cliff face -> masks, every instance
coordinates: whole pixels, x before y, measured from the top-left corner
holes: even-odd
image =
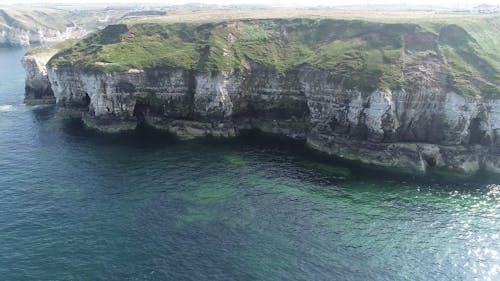
[[[62,18],[61,12],[55,13],[53,11],[41,9],[36,10],[12,9],[0,9],[0,46],[5,46],[9,47],[14,46],[21,46],[25,47],[33,44],[42,43],[53,38],[61,37],[59,18]]]
[[[22,64],[26,72],[25,89],[25,102],[28,104],[32,104],[55,103],[55,98],[47,73],[46,63],[57,51],[57,49],[49,48],[40,48],[35,52],[29,52],[22,58]]]
[[[36,31],[14,28],[15,29],[0,30],[0,47],[28,47],[33,45],[49,43],[54,42],[60,42],[69,39],[75,39],[80,38],[87,34],[85,30],[74,28],[68,28],[63,32],[53,29],[40,29]]]
[[[31,31],[23,30],[0,30],[0,46],[28,46],[34,43],[41,43],[41,38],[40,34]]]
[[[82,38],[87,32],[74,24],[70,19],[77,17],[78,13],[74,13],[60,9],[40,8],[33,9],[21,8],[0,8],[0,47],[27,47],[36,44],[43,44],[49,42],[59,42],[71,38]]]
[[[444,58],[426,50],[435,48],[437,35],[411,31],[400,54],[404,63],[398,66],[397,77],[404,77],[403,87],[381,87],[377,83],[391,81],[387,76],[392,70],[386,67],[374,73],[386,72],[382,78],[371,85],[364,80],[346,76],[338,77],[344,72],[335,72],[313,63],[301,63],[285,69],[269,65],[248,57],[239,62],[246,67],[208,70],[197,67],[174,66],[146,68],[129,68],[125,71],[96,71],[75,63],[69,63],[65,56],[72,53],[66,50],[52,58],[47,67],[47,77],[58,106],[82,109],[84,122],[91,127],[110,132],[132,129],[140,122],[145,122],[154,127],[172,132],[182,138],[206,136],[228,137],[238,135],[242,130],[251,129],[306,140],[310,147],[329,154],[378,166],[413,172],[446,171],[473,174],[482,169],[500,174],[500,99],[492,95],[469,95],[457,92],[460,87],[450,86],[450,74]],[[113,61],[97,59],[92,67],[105,68],[112,66]],[[364,87],[351,86],[346,80],[364,82]],[[228,59],[231,46],[225,46],[222,58]],[[370,71],[353,69],[360,75],[371,75]],[[238,44],[230,35],[227,44]],[[336,68],[346,67],[341,60]],[[415,39],[419,44],[407,46]],[[64,63],[53,63],[62,57]],[[111,39],[111,44],[116,44],[117,39]],[[349,56],[347,61],[357,60]]]
[[[336,156],[369,164],[406,170],[424,172],[435,169],[449,170],[471,174],[483,168],[500,173],[499,149],[500,145],[500,100],[461,96],[454,92],[436,88],[421,89],[417,92],[382,90],[367,92],[343,89],[324,71],[305,66],[297,70],[283,74],[257,67],[247,72],[224,72],[208,74],[184,70],[131,71],[127,73],[105,74],[87,74],[72,70],[49,69],[48,74],[58,105],[87,108],[85,121],[89,126],[105,131],[115,131],[134,128],[140,122],[146,122],[154,127],[167,130],[184,138],[203,136],[235,136],[243,129],[253,129],[305,140],[313,148]]]

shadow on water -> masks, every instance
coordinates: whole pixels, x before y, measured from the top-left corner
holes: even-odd
[[[136,129],[134,130],[117,133],[103,133],[96,130],[90,129],[85,126],[81,119],[71,118],[63,121],[64,123],[63,129],[66,134],[74,137],[85,138],[93,143],[100,145],[113,145],[128,146],[136,148],[158,148],[167,147],[181,142],[177,138],[168,132],[160,131],[143,124],[138,125]]]
[[[294,140],[281,136],[267,134],[256,131],[249,131],[234,139],[226,140],[205,140],[216,144],[229,145],[249,145],[264,148],[277,150],[294,155],[300,161],[307,161],[309,167],[313,167],[320,173],[328,173],[328,166],[340,169],[346,169],[351,172],[344,178],[356,180],[370,180],[377,179],[382,181],[409,182],[428,185],[436,184],[442,186],[452,185],[454,190],[461,185],[467,188],[471,186],[490,184],[495,184],[500,181],[500,177],[486,172],[481,172],[474,176],[465,178],[457,174],[455,178],[453,174],[445,176],[436,174],[425,175],[408,173],[403,173],[399,171],[367,165],[356,161],[350,161],[323,153],[310,148],[307,146],[305,141]]]
[[[62,138],[70,144],[77,144],[82,141],[97,146],[123,146],[133,148],[142,148],[153,149],[167,147],[180,142],[172,134],[153,129],[145,125],[140,125],[134,130],[125,132],[109,134],[110,133],[103,133],[87,127],[80,118],[72,118],[58,112],[57,107],[53,105],[33,106],[30,111],[32,116],[32,120],[38,127],[46,130],[45,135],[55,135]]]
[[[484,186],[488,184],[494,184],[500,182],[500,177],[488,173],[482,172],[473,177],[468,178],[449,176],[410,174],[376,167],[327,155],[309,148],[304,141],[290,139],[285,137],[254,131],[247,131],[235,138],[225,139],[209,137],[187,141],[181,141],[169,132],[161,131],[141,123],[135,130],[119,133],[110,134],[87,128],[80,118],[58,117],[55,106],[41,106],[33,108],[32,113],[37,123],[42,123],[56,120],[59,124],[61,131],[71,141],[84,140],[98,146],[121,146],[145,149],[160,149],[175,146],[189,145],[194,149],[212,149],[237,151],[246,147],[256,151],[261,150],[291,157],[293,162],[303,169],[311,170],[319,175],[326,176],[334,180],[373,180],[397,182],[410,182],[414,184],[448,186],[452,189],[462,188],[469,189],[473,186]]]
[[[38,106],[34,106],[30,108],[31,110],[32,116],[34,121],[39,124],[50,121],[52,119],[53,119],[56,113],[56,107],[53,105],[40,105]]]

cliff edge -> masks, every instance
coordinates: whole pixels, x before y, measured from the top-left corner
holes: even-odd
[[[25,103],[30,105],[39,104],[55,103],[55,97],[47,73],[46,65],[49,60],[58,50],[58,48],[50,47],[42,47],[30,51],[26,53],[21,62],[26,72],[25,93]]]
[[[267,19],[235,20],[213,23],[137,23],[110,26],[55,54],[46,65],[47,76],[28,75],[28,81],[44,80],[40,89],[46,89],[46,77],[58,106],[84,111],[84,123],[91,127],[110,132],[132,129],[142,122],[185,138],[205,136],[232,137],[249,128],[305,140],[311,148],[346,159],[408,172],[453,172],[471,175],[483,170],[500,173],[500,92],[498,55],[491,44],[498,41],[499,19],[485,17],[456,25],[448,21],[436,23],[388,23],[357,20],[309,19]],[[474,24],[486,28],[479,36]],[[26,70],[43,73],[28,64]]]

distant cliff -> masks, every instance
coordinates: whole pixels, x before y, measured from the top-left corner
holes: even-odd
[[[75,26],[69,27],[65,26],[69,23],[70,12],[66,11],[53,9],[19,9],[9,8],[7,9],[0,9],[0,46],[4,46],[8,47],[15,46],[21,46],[26,47],[35,44],[40,44],[50,42],[62,41],[71,38],[81,38],[86,32]]]
[[[238,135],[242,130],[253,129],[305,140],[310,147],[329,154],[378,166],[421,173],[446,171],[473,174],[482,169],[500,173],[500,71],[498,55],[492,42],[498,42],[500,21],[493,18],[480,18],[464,25],[445,23],[378,23],[359,21],[299,19],[257,20],[241,20],[210,24],[172,24],[150,23],[111,26],[55,54],[47,64],[46,77],[59,107],[77,108],[85,112],[83,119],[88,126],[110,132],[132,129],[140,122],[171,132],[183,138],[206,136],[228,137]],[[28,84],[42,76],[28,75]],[[38,71],[27,63],[28,73]],[[47,83],[44,79],[40,90],[45,92]]]

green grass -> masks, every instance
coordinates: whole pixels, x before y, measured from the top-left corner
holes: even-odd
[[[53,58],[49,63],[60,66],[77,64],[87,71],[126,71],[132,68],[142,69],[167,67],[192,68],[198,62],[199,54],[197,51],[198,44],[181,39],[180,28],[175,30],[166,26],[152,29],[147,25],[143,25],[124,29],[116,28],[117,26],[126,27],[123,25],[116,25],[114,26],[109,26],[99,33],[94,33],[75,45],[64,50]]]
[[[155,20],[151,22],[135,21],[126,25],[114,25],[89,36],[77,44],[60,52],[49,62],[54,67],[77,66],[85,71],[122,72],[131,69],[175,68],[205,71],[247,70],[254,63],[285,73],[306,64],[328,71],[337,82],[347,88],[372,91],[378,88],[398,89],[411,88],[411,82],[404,79],[405,57],[423,58],[422,53],[437,55],[447,76],[449,88],[465,95],[476,95],[495,96],[500,94],[499,86],[500,60],[497,48],[500,44],[500,20],[490,17],[472,17],[464,19],[446,17],[434,19],[426,17],[400,19],[390,18],[376,22],[371,17],[366,20],[347,20],[312,18],[295,18],[239,20],[171,23]],[[423,46],[405,46],[405,38],[421,32],[432,32],[436,38],[435,47]],[[424,50],[419,53],[412,50]]]
[[[494,40],[500,30],[488,30],[488,26],[482,25],[483,31],[475,30],[469,26],[471,33],[467,32],[467,22],[461,26],[453,24],[442,27],[440,34],[440,47],[445,59],[447,63],[446,68],[450,87],[459,92],[469,95],[476,95],[495,96],[500,94],[500,67],[498,54],[494,53],[491,44],[497,44],[496,40],[488,42],[489,39]]]
[[[273,26],[268,24],[256,25],[252,25],[246,24],[241,27],[240,34],[240,38],[242,41],[249,42],[264,42],[272,38],[273,32]]]

